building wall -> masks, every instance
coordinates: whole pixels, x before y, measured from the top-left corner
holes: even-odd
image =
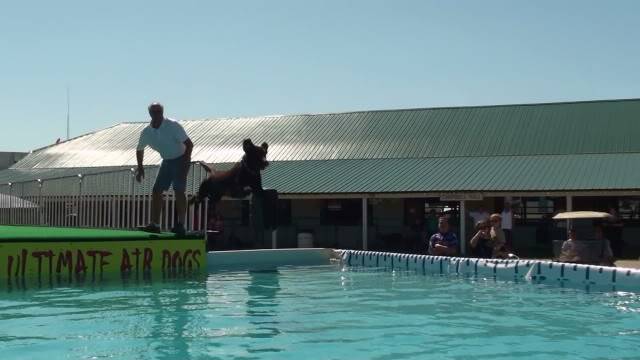
[[[21,152],[0,152],[0,170],[9,168],[10,167],[18,161],[26,156],[29,153]]]
[[[291,224],[284,226],[280,226],[277,231],[277,243],[279,248],[290,248],[298,246],[298,233],[311,232],[314,238],[314,246],[321,247],[352,249],[362,249],[362,225],[344,226],[322,224],[322,208],[327,205],[325,200],[307,199],[293,199],[291,203]],[[406,225],[404,217],[406,199],[371,199],[370,204],[371,217],[368,232],[368,250],[426,253],[426,231]],[[545,230],[541,224],[514,224],[513,235],[515,252],[518,256],[548,258],[553,255],[553,240],[565,240],[566,229],[558,226]],[[254,248],[271,246],[271,231],[265,231],[264,242],[259,244],[254,241],[249,219],[244,225],[242,219],[242,201],[223,201],[218,208],[224,217],[224,236],[227,248]],[[622,234],[627,257],[639,256],[640,252],[640,224],[625,224]],[[474,234],[469,218],[466,243]],[[491,199],[483,203],[487,209],[492,210],[495,200]],[[459,234],[460,230],[454,227],[453,231]]]

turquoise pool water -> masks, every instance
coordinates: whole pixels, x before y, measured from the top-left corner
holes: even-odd
[[[268,272],[222,272],[186,279],[146,282],[114,282],[100,285],[5,291],[0,293],[0,355],[2,359],[273,359],[559,359],[638,359],[640,355],[640,295],[628,293],[589,293],[582,290],[563,289],[525,283],[520,284],[453,277],[427,276],[405,272],[388,272],[372,269],[344,270],[331,266],[286,268]]]

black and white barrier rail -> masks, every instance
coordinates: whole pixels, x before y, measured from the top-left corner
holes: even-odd
[[[566,287],[582,287],[606,291],[627,291],[640,292],[640,270],[634,269],[587,265],[535,260],[505,260],[450,257],[351,250],[336,250],[340,257],[341,265],[352,267],[373,267],[407,271],[415,271],[419,273],[441,275],[449,274],[482,278],[512,281],[528,281],[536,283],[555,285]]]

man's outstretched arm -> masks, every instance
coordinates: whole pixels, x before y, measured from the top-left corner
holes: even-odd
[[[143,162],[144,154],[144,150],[137,150],[136,152],[137,164],[136,179],[139,183],[144,177],[144,171]]]

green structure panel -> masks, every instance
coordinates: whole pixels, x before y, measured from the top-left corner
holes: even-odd
[[[163,239],[176,239],[175,233],[168,233],[154,234],[141,231],[113,230],[105,229],[66,228],[27,226],[0,226],[0,242],[15,241],[67,241],[90,240],[102,241],[113,240],[140,240]]]

